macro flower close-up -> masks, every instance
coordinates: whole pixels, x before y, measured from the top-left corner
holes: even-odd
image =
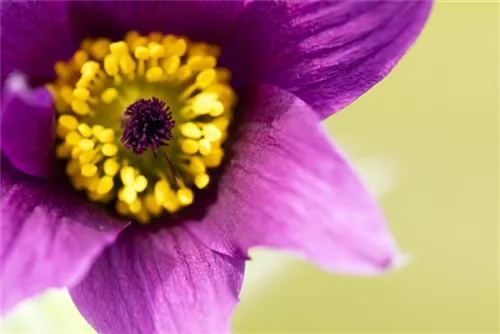
[[[2,314],[6,314],[19,302],[54,287],[67,287],[82,316],[100,333],[221,333],[230,331],[230,318],[238,299],[249,249],[258,245],[288,251],[334,273],[354,275],[380,274],[394,267],[400,251],[385,222],[384,215],[351,166],[325,132],[320,121],[344,108],[386,76],[417,38],[433,5],[430,1],[5,1],[1,5],[1,266]]]

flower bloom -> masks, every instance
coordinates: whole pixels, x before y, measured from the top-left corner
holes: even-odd
[[[381,213],[348,164],[325,134],[319,121],[345,107],[384,77],[412,44],[422,28],[432,5],[426,1],[337,2],[333,1],[174,1],[154,2],[56,1],[5,1],[1,7],[1,114],[2,312],[50,287],[69,287],[72,298],[82,314],[97,331],[105,333],[220,333],[228,330],[229,318],[238,299],[248,249],[257,245],[289,250],[337,273],[373,274],[390,268],[398,251]]]

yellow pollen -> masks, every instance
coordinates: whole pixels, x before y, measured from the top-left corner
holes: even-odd
[[[104,163],[103,168],[105,173],[110,176],[114,176],[118,173],[120,166],[120,165],[116,160],[112,159],[107,159]]]
[[[104,176],[99,180],[99,182],[96,191],[98,194],[102,195],[106,194],[112,190],[114,185],[114,181],[112,177],[108,175]]]
[[[101,95],[101,99],[105,104],[109,104],[114,101],[117,97],[118,95],[118,91],[114,88],[107,88]]]
[[[67,143],[61,143],[63,144],[59,144],[56,148],[56,156],[59,158],[69,158],[70,156],[71,151],[71,147],[66,144]]]
[[[198,74],[196,78],[196,84],[201,88],[206,88],[216,80],[216,72],[212,69],[207,69]]]
[[[94,125],[92,128],[92,132],[93,136],[97,138],[105,129],[103,126],[99,125]]]
[[[118,150],[117,146],[113,144],[109,143],[105,143],[102,148],[102,152],[105,156],[110,157],[111,157],[117,154]]]
[[[135,174],[135,169],[129,166],[124,166],[120,171],[120,177],[124,185],[128,186],[132,186],[134,184]]]
[[[181,38],[181,39],[176,40],[170,47],[168,50],[172,55],[183,56],[186,52],[187,48],[187,44],[185,40]]]
[[[80,123],[77,128],[79,133],[84,137],[88,138],[92,136],[92,130],[87,124],[83,123]]]
[[[141,211],[142,207],[142,204],[140,200],[138,199],[135,200],[135,201],[129,204],[129,209],[131,213],[137,214]]]
[[[116,202],[115,208],[116,210],[120,215],[125,216],[129,213],[128,206],[128,204],[120,200]]]
[[[224,155],[223,147],[233,115],[232,111],[236,101],[236,95],[229,84],[231,73],[226,69],[217,67],[220,50],[218,46],[192,41],[184,37],[153,32],[144,37],[134,30],[125,35],[124,40],[113,42],[106,38],[85,38],[69,61],[58,61],[54,66],[57,80],[46,85],[53,95],[56,114],[55,128],[58,141],[55,146],[55,154],[57,158],[66,160],[66,172],[74,188],[85,192],[89,200],[110,205],[122,217],[146,224],[155,217],[176,212],[191,205],[195,200],[195,192],[206,189],[213,178],[212,174],[222,164]],[[123,144],[121,140],[127,120],[123,112],[132,104],[141,99],[147,100],[153,97],[159,99],[168,106],[175,123],[171,138],[153,154],[150,149],[138,156]]]
[[[219,129],[219,128],[212,124],[205,124],[202,129],[203,135],[208,141],[213,142],[217,141],[218,140],[222,137],[222,133]]]
[[[88,150],[80,153],[78,159],[81,164],[90,163],[95,157],[95,152],[90,150]]]
[[[144,200],[145,202],[145,204],[150,213],[155,216],[160,215],[162,211],[162,206],[159,204],[158,203],[155,198],[155,195],[150,193],[146,195]]]
[[[174,55],[162,61],[162,66],[164,70],[167,75],[172,75],[179,69],[181,62],[180,56]]]
[[[119,63],[121,71],[126,75],[132,74],[135,71],[136,65],[135,61],[134,61],[130,55],[126,55],[121,58],[120,59]]]
[[[78,146],[76,146],[71,149],[71,158],[75,159],[79,159],[80,154],[82,153],[80,147]]]
[[[128,55],[128,48],[127,44],[123,41],[118,41],[120,42],[111,43],[109,47],[111,54],[117,57],[121,57],[127,55]]]
[[[194,182],[196,186],[200,189],[201,189],[205,188],[208,184],[210,180],[209,176],[205,173],[204,173],[196,175]]]
[[[97,166],[96,166],[92,164],[84,164],[81,168],[81,172],[83,176],[88,177],[94,176],[97,172],[98,171]]]
[[[119,63],[117,57],[113,55],[107,55],[104,59],[104,68],[105,70],[108,75],[113,76],[117,75],[119,71]]]
[[[85,139],[80,140],[79,144],[79,148],[83,151],[85,151],[90,150],[94,148],[94,142],[91,140],[87,138],[83,138]]]
[[[146,73],[146,80],[150,82],[157,82],[161,80],[163,76],[163,69],[159,67],[152,67],[148,69]]]
[[[218,149],[213,149],[211,153],[203,157],[204,161],[204,162],[207,167],[212,168],[219,166],[221,164],[223,157],[223,152],[220,148]]]
[[[133,187],[123,187],[119,192],[119,198],[128,204],[129,204],[133,203],[136,199],[137,198],[137,194]]]
[[[197,156],[192,156],[191,159],[190,169],[192,172],[192,173],[196,175],[197,174],[205,173],[206,169],[206,166],[203,159],[201,157]]]
[[[183,123],[180,129],[182,135],[189,138],[195,139],[199,139],[202,135],[202,133],[199,127],[195,124],[191,122]]]
[[[72,100],[71,106],[73,110],[77,115],[82,116],[89,114],[90,110],[88,104],[80,100],[74,100],[73,102]]]
[[[86,101],[89,99],[90,95],[90,93],[88,89],[84,88],[77,88],[73,90],[73,94],[77,100]]]
[[[165,47],[162,45],[157,44],[153,44],[150,48],[150,53],[151,57],[155,58],[159,58],[164,56],[165,54]]]
[[[61,139],[65,138],[70,132],[76,130],[78,126],[78,121],[74,116],[70,115],[61,115],[58,120],[56,132]]]
[[[102,143],[112,143],[114,140],[114,130],[107,128],[109,129],[105,129],[97,136],[99,141]]]
[[[192,203],[194,198],[194,194],[193,193],[190,189],[186,188],[182,188],[177,191],[177,197],[179,201],[182,205],[188,205]]]
[[[133,185],[136,192],[140,193],[141,192],[145,190],[148,184],[147,178],[142,175],[139,175],[135,180]]]
[[[185,139],[180,143],[182,151],[188,154],[194,154],[198,151],[199,147],[199,143],[195,140],[191,139]]]
[[[74,131],[71,131],[65,138],[66,143],[71,147],[77,145],[81,138],[81,136],[78,132]]]
[[[66,166],[66,171],[68,175],[73,176],[77,174],[80,170],[80,164],[75,160],[70,160],[68,164]]]
[[[154,195],[157,202],[157,203],[162,204],[165,202],[168,196],[168,192],[170,191],[168,184],[165,180],[161,180],[156,183],[156,184],[154,188]]]
[[[211,143],[206,139],[202,139],[198,142],[199,144],[199,150],[200,154],[205,156],[211,153],[212,147]]]

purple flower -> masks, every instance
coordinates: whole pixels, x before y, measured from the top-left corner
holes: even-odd
[[[380,211],[344,158],[329,140],[319,122],[354,101],[387,74],[418,36],[432,5],[427,1],[238,1],[90,2],[6,1],[1,3],[1,114],[2,312],[50,287],[68,287],[79,310],[97,331],[105,333],[220,333],[228,330],[229,318],[238,299],[249,247],[266,246],[289,250],[335,273],[374,274],[390,268],[398,252]]]

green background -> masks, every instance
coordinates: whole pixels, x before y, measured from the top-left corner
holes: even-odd
[[[417,333],[498,332],[499,263],[498,196],[499,25],[499,4],[495,2],[454,2],[438,1],[428,23],[416,45],[385,80],[343,111],[324,122],[332,136],[351,158],[387,213],[392,230],[410,261],[403,268],[384,277],[370,278],[342,277],[327,273],[304,261],[296,260],[287,255],[267,250],[255,250],[253,262],[249,262],[240,304],[232,321],[236,333]],[[57,291],[22,305],[3,324],[3,333],[92,333],[90,329],[80,317],[64,292]]]

